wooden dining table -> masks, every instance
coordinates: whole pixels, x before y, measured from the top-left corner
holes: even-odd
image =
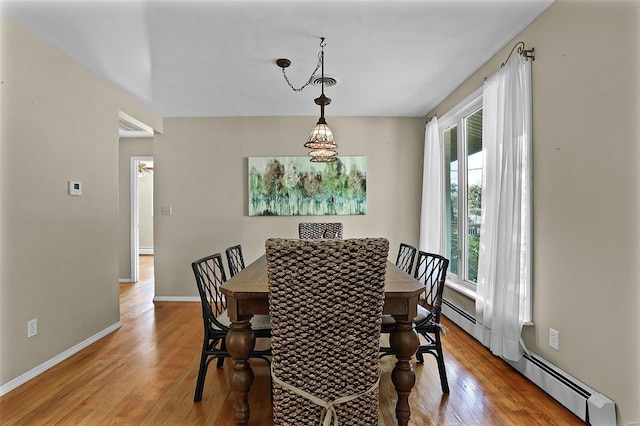
[[[230,330],[226,338],[227,348],[233,359],[233,367],[229,374],[229,383],[235,397],[234,415],[237,425],[248,425],[250,414],[248,395],[254,378],[249,361],[249,356],[255,345],[255,338],[251,329],[251,319],[253,315],[269,314],[267,265],[264,254],[221,286],[221,290],[227,299],[227,311],[231,321]],[[390,336],[390,344],[397,361],[391,375],[392,381],[397,393],[396,417],[400,426],[407,426],[410,416],[409,396],[415,383],[415,374],[410,360],[419,346],[419,339],[413,328],[413,319],[416,315],[418,298],[424,286],[391,262],[387,262],[385,281],[385,299],[383,313],[391,315],[396,319],[395,327]]]

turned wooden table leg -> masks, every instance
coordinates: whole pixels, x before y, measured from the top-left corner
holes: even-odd
[[[249,363],[249,356],[255,345],[255,338],[253,334],[249,320],[233,322],[227,335],[226,340],[227,349],[233,358],[233,367],[229,377],[229,384],[235,395],[235,417],[237,425],[247,425],[250,414],[250,410],[248,400],[248,394],[254,379],[254,375]]]
[[[398,398],[396,408],[396,415],[399,426],[407,426],[410,417],[409,396],[416,380],[411,360],[419,345],[419,340],[417,335],[413,328],[413,322],[396,318],[396,325],[390,335],[390,345],[397,359],[397,362],[392,372],[391,378],[397,392]]]

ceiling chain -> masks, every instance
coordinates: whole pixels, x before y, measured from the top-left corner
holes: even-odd
[[[311,84],[318,70],[321,66],[323,61],[323,48],[325,44],[324,41],[324,37],[322,36],[320,45],[322,50],[318,52],[318,61],[316,66],[314,70],[309,78],[305,84],[299,88],[295,88],[292,84],[288,78],[286,74],[285,68],[290,65],[290,60],[277,60],[280,61],[286,61],[282,63],[282,66],[278,61],[278,65],[281,66],[282,72],[285,80],[292,89],[297,92],[301,92],[305,87]]]
[[[322,62],[322,52],[319,52],[318,55],[319,59],[316,67],[308,80],[304,85],[299,88],[295,88],[290,81],[287,76],[284,67],[282,67],[282,72],[286,81],[291,88],[295,91],[300,92],[307,86],[312,83],[313,80],[316,74],[316,73],[320,67]]]

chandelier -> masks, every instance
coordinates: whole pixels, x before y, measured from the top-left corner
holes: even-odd
[[[281,67],[285,79],[291,88],[295,91],[302,91],[306,86],[312,82],[318,69],[321,68],[321,95],[314,100],[315,104],[319,105],[321,110],[320,118],[315,126],[314,126],[308,139],[304,146],[310,150],[308,154],[311,157],[310,162],[332,162],[336,160],[338,152],[336,144],[331,130],[327,124],[324,114],[325,106],[330,104],[331,99],[325,96],[324,91],[325,78],[324,73],[324,42],[325,38],[322,36],[320,44],[321,50],[318,55],[318,63],[309,80],[301,87],[297,89],[292,85],[286,75],[285,69],[292,63],[287,59],[277,59],[276,64]]]

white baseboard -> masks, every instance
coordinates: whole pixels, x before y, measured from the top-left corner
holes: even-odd
[[[152,247],[150,248],[139,248],[138,253],[140,255],[153,255],[154,253],[154,248]]]
[[[544,359],[533,352],[530,352],[516,362],[504,360],[529,380],[535,384],[582,420],[593,426],[615,426],[617,422],[614,402]],[[475,332],[476,319],[446,299],[442,306],[442,314],[452,321],[475,339],[479,340]]]
[[[197,296],[155,296],[153,299],[154,302],[200,302],[200,298]]]
[[[121,283],[130,283],[135,282],[130,278],[120,278],[119,281]]]
[[[21,375],[1,386],[0,387],[0,396],[2,396],[23,384],[70,357],[76,353],[94,343],[109,334],[122,327],[122,323],[119,320],[118,322],[90,337],[58,355]]]

